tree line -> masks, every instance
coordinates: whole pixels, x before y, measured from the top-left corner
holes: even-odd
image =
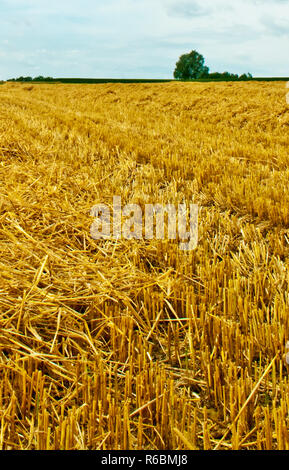
[[[220,72],[209,73],[210,69],[206,64],[205,66],[205,60],[203,56],[195,50],[192,50],[190,53],[181,55],[177,63],[174,72],[174,78],[177,80],[209,79],[232,80],[248,80],[254,77],[249,73],[240,75],[227,72],[219,73]]]
[[[226,71],[221,73],[217,72],[210,73],[209,67],[205,63],[203,55],[193,49],[190,53],[181,55],[176,65],[173,76],[177,80],[181,80],[208,79],[228,81],[237,80],[249,80],[253,78],[252,73],[245,73],[241,75],[236,74]],[[25,77],[21,76],[17,78],[8,79],[9,82],[54,82],[57,80],[52,77],[45,77],[41,75],[33,78],[29,76]],[[81,81],[84,81],[88,79],[81,79]],[[67,79],[68,81],[73,79]],[[80,79],[74,79],[79,81]]]
[[[39,82],[43,81],[44,82],[54,81],[55,80],[51,77],[47,77],[39,76],[33,78],[29,76],[25,77],[21,76],[20,77],[7,80],[9,82],[30,82],[34,81]]]

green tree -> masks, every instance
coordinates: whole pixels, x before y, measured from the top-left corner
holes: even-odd
[[[205,61],[204,57],[195,50],[194,50],[189,53],[181,56],[176,64],[176,67],[174,73],[174,78],[180,80],[186,80],[202,78],[206,78],[209,73],[209,68],[205,65]]]
[[[245,73],[238,78],[241,80],[245,80],[252,79],[253,77],[251,73],[245,74],[247,73]]]

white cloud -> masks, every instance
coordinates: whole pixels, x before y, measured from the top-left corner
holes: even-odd
[[[286,61],[289,44],[289,32],[287,28],[289,17],[289,0],[245,0],[239,1],[225,0],[107,0],[103,3],[98,0],[61,0],[49,0],[2,0],[0,6],[0,43],[1,47],[0,78],[7,78],[22,75],[32,75],[37,68],[43,75],[61,76],[171,78],[175,64],[180,54],[196,49],[204,55],[211,70],[228,71],[239,73],[251,71],[254,75],[289,75],[289,70]]]

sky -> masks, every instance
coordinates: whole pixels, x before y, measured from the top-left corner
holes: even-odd
[[[97,78],[143,78],[172,79],[176,62],[181,55],[194,49],[203,55],[211,72],[251,73],[255,76],[289,76],[289,0],[98,0],[0,0],[0,81],[14,77],[43,75],[58,78],[70,77]]]

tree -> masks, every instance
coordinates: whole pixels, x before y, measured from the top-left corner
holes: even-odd
[[[209,68],[205,65],[205,61],[204,57],[195,50],[194,50],[189,53],[181,56],[176,64],[176,67],[174,73],[174,78],[180,80],[186,80],[202,78],[206,78],[209,73]]]
[[[251,73],[245,74],[245,73],[238,78],[241,80],[245,80],[252,79],[253,77]]]
[[[226,72],[221,73],[219,72],[210,73],[208,77],[208,78],[213,79],[218,79],[224,81],[231,81],[236,80],[239,78],[238,74],[233,74],[226,71]]]

